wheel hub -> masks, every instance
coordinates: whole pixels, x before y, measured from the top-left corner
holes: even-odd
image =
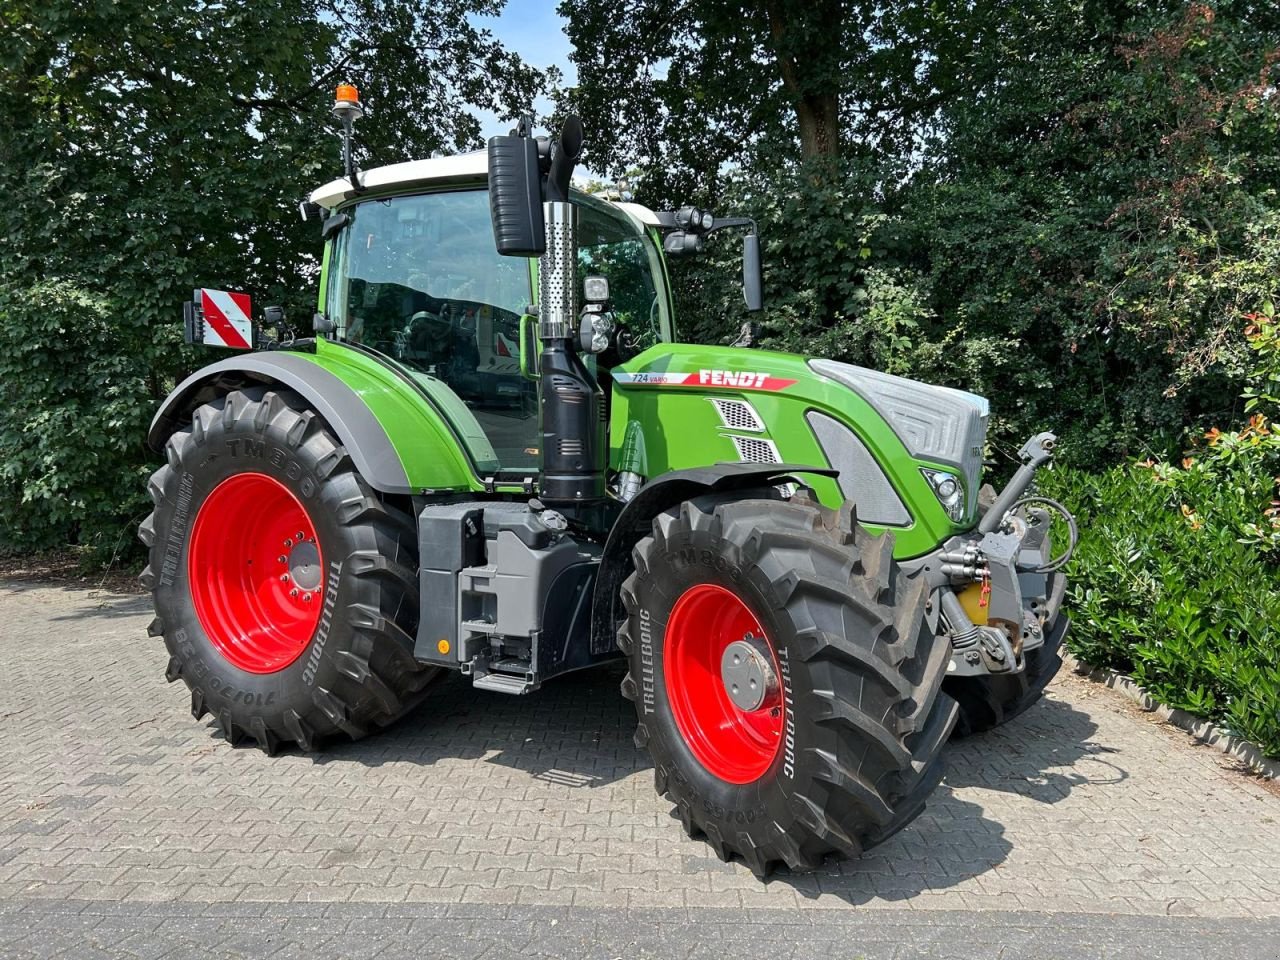
[[[239,669],[260,674],[277,672],[295,661],[311,642],[321,616],[324,581],[323,557],[306,508],[282,482],[264,474],[250,472],[233,475],[217,485],[199,507],[193,524],[188,559],[188,583],[195,612],[207,637],[227,661]]]
[[[321,581],[320,554],[313,537],[291,546],[285,560],[288,566],[288,573],[293,584],[305,591],[316,591]]]
[[[770,700],[776,700],[778,685],[776,676],[771,664],[771,657],[764,638],[748,633],[740,640],[734,641],[726,647],[721,660],[721,678],[729,698],[737,708],[745,712],[761,710]]]
[[[771,769],[781,751],[787,711],[778,687],[778,658],[771,640],[750,607],[732,590],[707,582],[688,588],[676,601],[668,618],[663,645],[663,676],[673,719],[689,750],[709,773],[729,783],[744,784],[757,781]]]

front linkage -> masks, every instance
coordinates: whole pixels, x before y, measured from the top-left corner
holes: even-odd
[[[1037,471],[1051,462],[1057,437],[1045,431],[1029,439],[1018,452],[1022,465],[999,495],[986,487],[980,501],[983,512],[976,528],[946,540],[937,551],[903,565],[904,569],[926,576],[938,603],[931,610],[937,629],[949,637],[953,649],[946,688],[962,705],[960,732],[977,732],[1003,722],[1033,703],[1060,666],[1058,651],[1069,626],[1069,618],[1059,615],[1067,582],[1061,572],[1074,550],[1077,536],[1074,518],[1060,503],[1031,492]],[[1050,526],[1053,512],[1063,516],[1069,529],[1069,541],[1063,553],[1051,558]]]

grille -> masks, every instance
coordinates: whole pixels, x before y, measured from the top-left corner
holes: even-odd
[[[762,421],[750,403],[742,400],[714,398],[711,401],[716,408],[725,427],[732,429],[753,432],[764,432],[765,427]]]
[[[780,463],[781,459],[775,444],[771,441],[759,438],[734,436],[732,438],[741,461],[756,463]]]
[[[578,390],[578,382],[570,378],[555,375],[551,380],[552,389],[559,397],[562,403],[569,405],[579,405],[585,401],[586,396]]]
[[[906,526],[911,522],[911,516],[886,475],[862,441],[842,423],[816,411],[809,411],[806,418],[829,464],[838,471],[838,482],[843,496],[856,504],[858,520],[879,525]]]

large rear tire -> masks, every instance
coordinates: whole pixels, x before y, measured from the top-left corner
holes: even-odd
[[[228,742],[251,739],[269,753],[290,742],[310,751],[337,734],[357,738],[396,719],[415,704],[438,671],[421,666],[411,655],[418,617],[416,532],[411,515],[380,496],[366,484],[327,425],[299,396],[287,390],[252,387],[230,392],[195,409],[190,429],[175,431],[166,445],[166,462],[148,484],[156,508],[139,529],[151,557],[141,581],[152,590],[156,616],[149,632],[163,637],[169,656],[166,679],[187,683],[196,720],[212,712]]]
[[[812,869],[829,853],[853,856],[893,835],[918,815],[943,773],[941,752],[955,721],[956,705],[940,690],[949,657],[949,644],[928,628],[925,618],[926,585],[907,578],[893,560],[891,535],[873,537],[854,525],[851,514],[824,509],[805,496],[788,502],[761,490],[733,498],[714,494],[691,500],[656,517],[652,533],[633,550],[635,569],[622,588],[627,615],[618,641],[630,664],[622,689],[638,709],[636,743],[654,759],[656,789],[673,802],[689,835],[703,836],[722,860],[736,854],[761,878],[780,862],[795,870]],[[754,678],[765,692],[743,709],[735,679],[735,649],[759,665]]]

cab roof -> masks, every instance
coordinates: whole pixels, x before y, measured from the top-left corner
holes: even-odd
[[[410,161],[378,167],[358,173],[360,184],[365,189],[374,190],[428,183],[447,183],[487,178],[487,151],[479,150],[458,155]],[[345,178],[339,178],[313,191],[310,197],[311,202],[330,209],[355,196],[350,182]]]
[[[457,155],[410,161],[378,167],[358,172],[359,183],[365,190],[376,191],[398,188],[406,188],[428,184],[448,184],[487,179],[487,150],[478,150]],[[310,201],[331,210],[356,195],[347,178],[338,178],[313,191],[310,196]],[[654,212],[641,205],[627,202],[613,204],[645,226],[659,226],[659,221]]]

